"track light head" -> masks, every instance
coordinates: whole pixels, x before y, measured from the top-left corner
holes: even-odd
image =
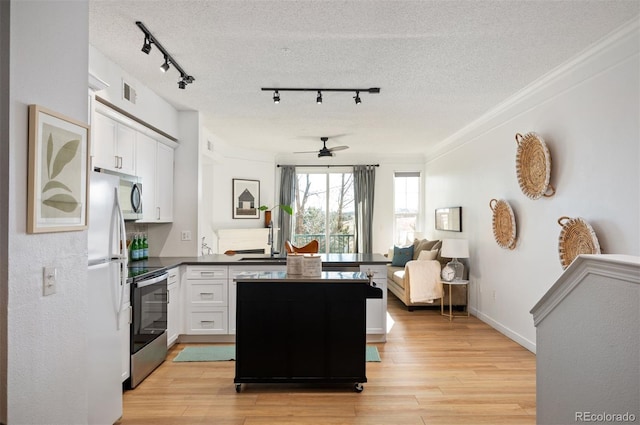
[[[169,70],[170,66],[169,61],[167,56],[165,54],[165,59],[163,64],[162,64],[160,68],[162,72],[166,72]]]
[[[182,80],[178,81],[178,85],[179,89],[183,89],[183,91],[186,87],[186,83],[187,84],[184,79],[180,79]]]
[[[355,104],[358,105],[361,103],[361,99],[359,95],[359,91],[356,91],[356,96],[354,97],[355,101]]]
[[[322,98],[322,94],[320,90],[318,90],[317,93],[316,103],[318,104],[322,104],[323,99]]]
[[[273,101],[275,104],[279,104],[280,100],[280,96],[278,90],[275,90],[273,97]]]
[[[145,35],[145,38],[143,46],[141,50],[143,52],[146,54],[149,54],[151,50],[151,42],[148,35]]]

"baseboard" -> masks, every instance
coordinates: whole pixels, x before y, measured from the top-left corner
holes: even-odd
[[[533,353],[536,354],[536,343],[525,338],[521,335],[506,327],[492,318],[480,312],[475,308],[469,308],[470,314],[476,317],[482,321],[514,341]]]

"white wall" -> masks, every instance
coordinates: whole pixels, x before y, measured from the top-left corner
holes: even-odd
[[[640,255],[640,157],[638,23],[634,22],[563,67],[529,87],[445,143],[426,164],[426,204],[428,212],[440,207],[461,205],[463,209],[463,232],[459,234],[431,231],[433,238],[460,237],[470,239],[470,305],[472,313],[535,352],[535,331],[529,311],[563,271],[558,256],[559,216],[582,217],[593,226],[604,252]],[[532,200],[523,195],[517,183],[515,159],[517,149],[514,134],[535,131],[545,140],[551,152],[552,164],[551,182],[557,190],[554,197]],[[518,239],[516,250],[504,250],[495,243],[492,231],[492,213],[488,204],[492,198],[507,200],[515,211]],[[427,213],[427,229],[433,229],[433,216]],[[446,144],[456,147],[446,154]]]
[[[640,413],[640,340],[639,336],[640,308],[640,257],[608,255],[582,256],[572,264],[532,311],[537,327],[537,362],[536,397],[537,422],[544,425],[592,422],[596,420],[576,420],[576,413],[590,412],[594,414],[630,414],[636,417],[623,420],[614,418],[596,421],[602,423],[636,422]]]
[[[9,209],[9,203],[4,201],[9,199],[9,174],[10,154],[9,143],[0,143],[0,201],[0,249],[0,423],[6,423],[7,409],[7,348],[8,271],[8,243],[7,228]],[[9,114],[9,108],[10,100],[8,95],[10,86],[9,76],[10,2],[0,2],[0,140],[4,140],[10,131]]]
[[[9,134],[3,132],[2,139],[10,147],[9,194],[1,202],[8,232],[8,275],[7,342],[0,347],[8,362],[6,381],[1,386],[0,396],[7,407],[0,420],[10,424],[79,424],[87,421],[86,348],[86,325],[87,233],[82,231],[33,235],[26,234],[27,154],[28,104],[38,104],[83,122],[88,121],[88,1],[10,1],[10,21],[2,20],[10,26],[9,64],[9,91],[0,91],[3,103],[9,103]],[[43,266],[57,267],[58,293],[46,297],[42,295]],[[6,11],[6,1],[1,8]]]
[[[89,72],[110,86],[96,93],[96,95],[107,100],[116,106],[172,136],[177,138],[178,130],[178,115],[176,109],[162,98],[109,59],[90,44],[89,49]],[[123,80],[136,90],[136,104],[131,103],[123,98]]]
[[[214,144],[214,154],[207,162],[208,177],[213,180],[206,187],[203,198],[210,197],[212,206],[212,217],[204,217],[203,226],[206,230],[256,228],[264,227],[264,214],[260,213],[260,219],[233,219],[232,184],[233,179],[241,179],[258,180],[260,184],[260,205],[275,206],[278,200],[277,189],[279,184],[280,174],[272,154],[247,150],[233,147],[217,139],[209,132],[206,137]],[[209,233],[212,239],[209,245],[213,248],[213,252],[217,254],[217,235]]]

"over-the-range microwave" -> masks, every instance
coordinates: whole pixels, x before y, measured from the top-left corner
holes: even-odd
[[[119,200],[123,215],[125,220],[138,220],[143,218],[142,199],[142,179],[139,177],[121,173],[101,168],[95,168],[95,171],[112,175],[119,177]]]

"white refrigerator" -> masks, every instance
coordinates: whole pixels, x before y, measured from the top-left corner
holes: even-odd
[[[121,313],[127,272],[126,235],[122,213],[119,205],[117,193],[119,185],[119,177],[95,172],[90,174],[90,198],[88,244],[88,257],[89,261],[87,289],[88,299],[88,402],[88,424],[113,424],[122,416],[121,339],[119,332],[119,317]]]

